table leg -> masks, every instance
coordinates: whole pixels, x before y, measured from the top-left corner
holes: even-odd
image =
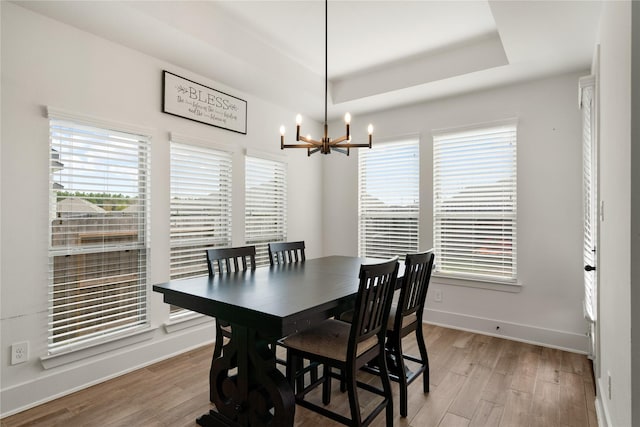
[[[211,370],[211,393],[217,412],[213,411],[198,418],[197,423],[202,426],[218,426],[223,425],[238,426],[293,426],[295,403],[293,391],[283,375],[276,369],[275,354],[268,346],[268,342],[251,329],[232,324],[232,339],[224,347],[222,357],[214,360]],[[229,377],[229,371],[237,366],[237,374]]]

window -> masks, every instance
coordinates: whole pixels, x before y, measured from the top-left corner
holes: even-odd
[[[419,207],[419,142],[417,138],[376,145],[373,149],[359,151],[359,256],[386,258],[397,255],[403,257],[407,253],[418,251]]]
[[[170,207],[170,275],[172,279],[208,274],[205,249],[210,248],[231,246],[232,155],[230,152],[208,148],[172,135],[170,147],[171,174]],[[171,311],[172,316],[177,313],[187,311],[173,305]]]
[[[245,240],[248,245],[256,245],[256,262],[257,266],[269,264],[267,244],[271,242],[280,242],[286,240],[286,208],[287,204],[286,173],[286,164],[281,162],[246,156],[245,189]]]
[[[146,136],[83,124],[64,115],[59,118],[50,111],[50,204],[48,351],[52,355],[103,342],[107,339],[124,335],[147,326],[147,292],[146,273],[147,267],[148,213],[149,140]]]
[[[434,136],[434,236],[436,254],[436,273],[480,280],[515,282],[516,278],[516,130],[515,121],[508,124],[435,134]]]

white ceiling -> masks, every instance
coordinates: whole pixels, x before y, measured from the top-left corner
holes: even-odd
[[[330,0],[328,41],[329,113],[331,119],[348,111],[354,114],[380,110],[590,67],[595,43],[602,1],[419,1]],[[19,5],[94,34],[156,57],[241,91],[255,95],[321,121],[324,111],[324,2],[320,0],[260,1],[111,1],[93,2],[71,1],[16,1]]]

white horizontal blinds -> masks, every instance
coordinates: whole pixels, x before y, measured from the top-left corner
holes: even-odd
[[[208,274],[205,251],[206,248],[231,247],[232,156],[230,152],[172,141],[170,150],[171,166],[170,265],[171,279]]]
[[[460,275],[478,279],[516,281],[516,126],[514,122],[510,124],[434,135],[434,237],[436,253],[436,271],[443,274]]]
[[[583,225],[584,227],[583,250],[584,265],[596,266],[595,228],[596,214],[594,211],[595,199],[594,172],[592,168],[594,164],[593,141],[592,103],[593,95],[593,84],[589,84],[581,87],[581,104],[583,119],[583,208],[584,218]],[[584,289],[585,293],[584,307],[586,317],[591,321],[595,321],[595,272],[584,270]]]
[[[370,150],[363,150],[358,153],[359,159],[359,252],[360,256],[387,258],[397,255],[403,257],[405,254],[418,251],[419,207],[419,140],[411,139],[376,146]]]
[[[88,344],[147,325],[146,273],[148,224],[147,219],[148,205],[149,137],[50,118],[50,213],[48,349],[53,353]]]
[[[282,162],[247,156],[246,160],[245,183],[245,236],[246,244],[256,246],[256,265],[269,265],[267,243],[272,242],[281,242],[286,240],[286,215],[287,199],[286,176],[286,164]]]

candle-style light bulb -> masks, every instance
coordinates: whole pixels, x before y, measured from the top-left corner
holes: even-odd
[[[350,113],[347,112],[344,117],[345,122],[346,126],[346,139],[349,140],[350,140],[350,125],[351,117]]]
[[[299,141],[300,139],[300,127],[302,120],[302,116],[299,114],[297,114],[296,119],[296,141]]]
[[[284,143],[285,129],[284,125],[281,125],[280,129],[281,137],[281,148],[283,151],[284,147]]]
[[[369,138],[368,136],[369,142],[369,148],[373,147],[372,146],[372,140],[373,128],[372,124],[369,124],[368,127],[368,132]]]

